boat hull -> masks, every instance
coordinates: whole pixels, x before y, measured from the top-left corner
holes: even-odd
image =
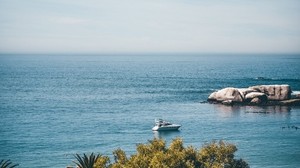
[[[162,127],[155,126],[151,129],[154,131],[168,131],[177,130],[182,126],[180,125],[171,125],[167,126],[160,126]]]

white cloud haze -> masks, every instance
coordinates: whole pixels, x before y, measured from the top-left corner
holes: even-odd
[[[189,0],[183,1],[175,0],[57,0],[0,0],[0,52],[86,52],[90,53],[125,52],[223,52],[250,53],[280,53],[284,52],[293,53],[300,53],[300,0],[261,0],[245,1],[229,0],[219,1],[215,0],[209,1]]]

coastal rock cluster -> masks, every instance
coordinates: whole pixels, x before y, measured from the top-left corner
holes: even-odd
[[[225,88],[215,92],[211,93],[209,97],[208,96],[208,101],[211,103],[221,103],[227,105],[239,104],[252,105],[300,105],[300,95],[295,95],[294,94],[292,98],[292,91],[289,85],[259,85],[257,86],[252,86],[248,88],[235,88],[231,87]]]

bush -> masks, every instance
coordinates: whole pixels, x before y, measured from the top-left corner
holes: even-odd
[[[124,150],[118,149],[113,152],[115,162],[112,164],[107,156],[101,156],[96,159],[96,163],[94,164],[94,168],[158,168],[156,167],[163,168],[249,168],[249,165],[244,160],[240,159],[235,159],[234,154],[237,150],[236,146],[232,144],[226,143],[222,141],[217,142],[215,141],[205,145],[199,150],[191,146],[185,147],[184,148],[182,139],[178,138],[172,141],[169,147],[166,147],[166,144],[164,140],[156,139],[152,140],[147,144],[138,144],[136,148],[136,154],[131,155],[128,159]]]

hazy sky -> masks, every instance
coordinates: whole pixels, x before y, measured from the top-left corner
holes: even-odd
[[[179,52],[206,53],[210,52],[245,53],[280,53],[284,52],[293,53],[300,53],[300,0],[183,0],[0,0],[0,52],[49,52],[53,53],[68,52],[103,53],[138,52]]]

